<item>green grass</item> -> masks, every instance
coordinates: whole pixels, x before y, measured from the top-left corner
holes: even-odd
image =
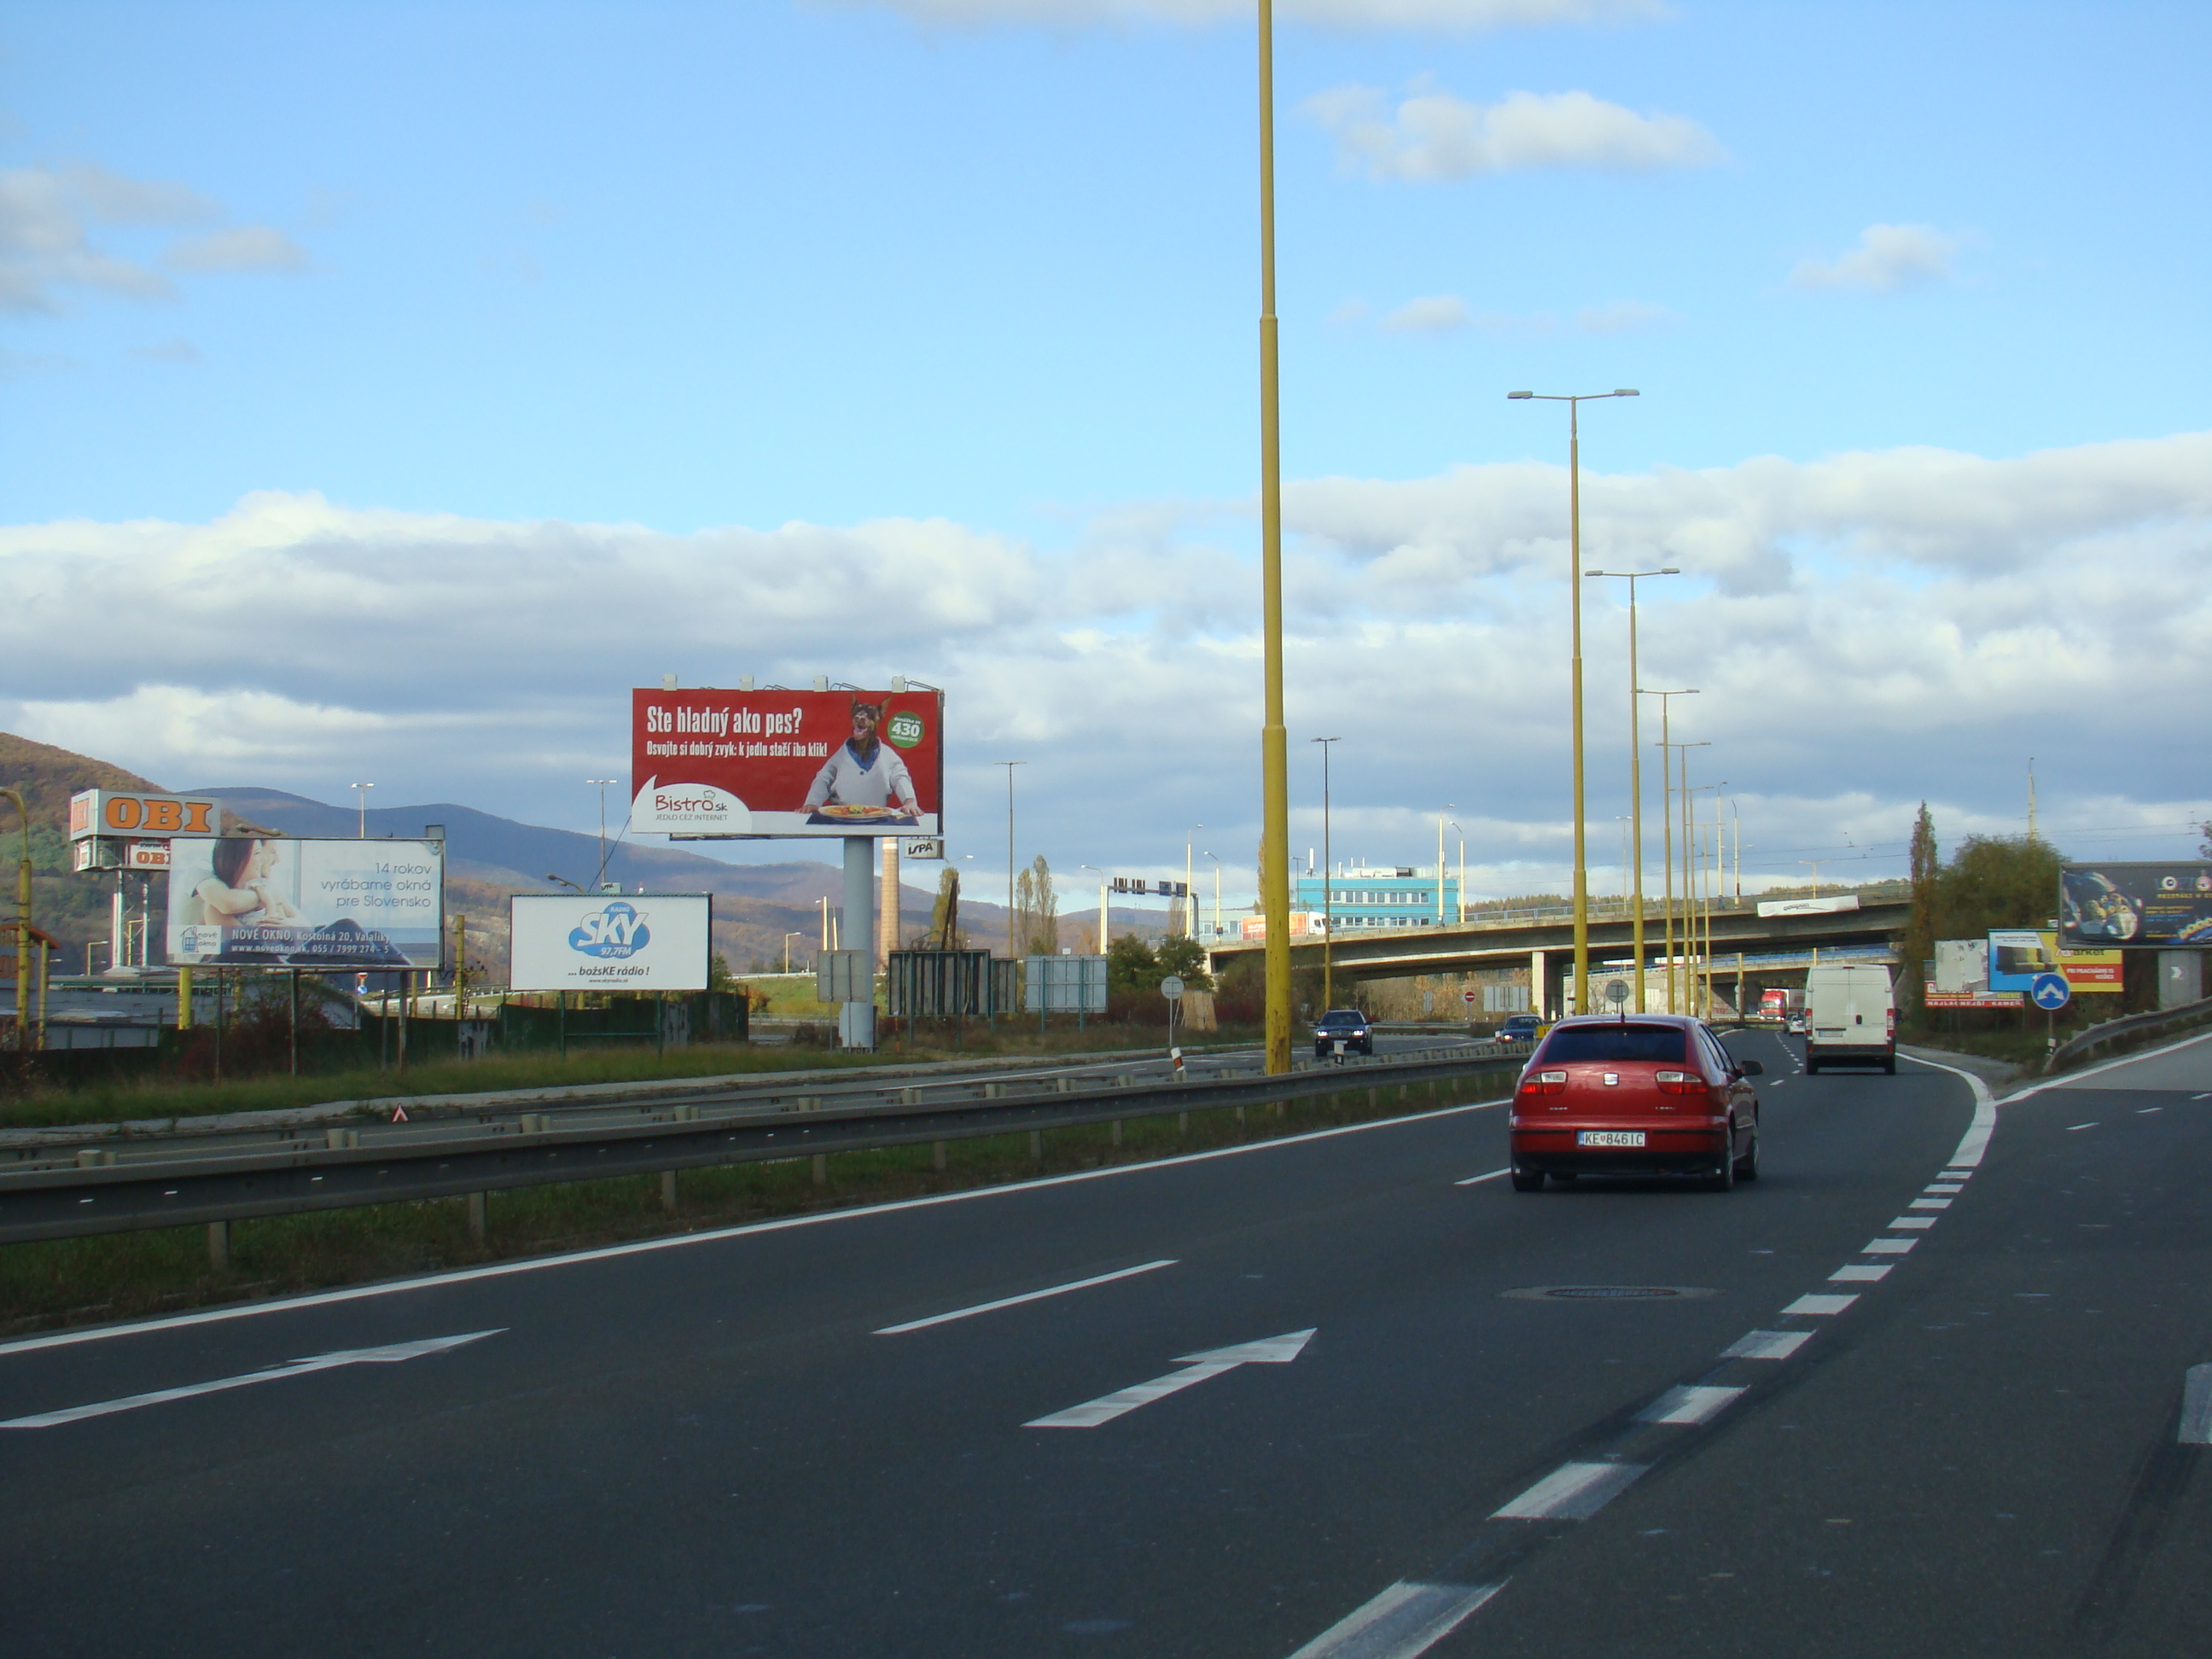
[[[1428,1108],[1428,1091],[1385,1089],[1371,1108],[1364,1087],[1288,1103],[1279,1110],[1254,1107],[1242,1122],[1233,1107],[1191,1114],[1187,1132],[1172,1115],[1125,1120],[1119,1146],[1106,1124],[1044,1131],[1042,1159],[1032,1160],[1027,1132],[946,1142],[941,1172],[928,1145],[830,1156],[826,1185],[814,1183],[811,1160],[743,1164],[682,1173],[678,1212],[663,1211],[657,1176],[527,1188],[489,1195],[488,1237],[470,1237],[465,1199],[375,1206],[233,1224],[229,1270],[212,1272],[203,1226],[13,1245],[0,1249],[0,1334],[149,1316],[198,1306],[280,1296],[781,1217],[956,1191],[1291,1135],[1321,1127],[1405,1115]],[[1510,1072],[1456,1079],[1437,1088],[1437,1106],[1488,1097],[1507,1085]]]

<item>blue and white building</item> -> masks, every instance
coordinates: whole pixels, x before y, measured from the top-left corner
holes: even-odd
[[[1334,933],[1382,928],[1431,927],[1453,924],[1459,917],[1460,888],[1455,877],[1421,874],[1408,866],[1343,871],[1326,878],[1318,872],[1295,878],[1291,908],[1312,915],[1314,928],[1318,931],[1325,906],[1332,913]]]

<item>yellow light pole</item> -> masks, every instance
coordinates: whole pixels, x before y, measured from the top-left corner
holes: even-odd
[[[1463,828],[1455,821],[1452,821],[1450,827],[1456,836],[1458,852],[1458,873],[1457,898],[1455,907],[1455,925],[1464,926],[1466,905],[1465,842]]]
[[[1201,823],[1190,826],[1187,831],[1186,858],[1186,878],[1184,886],[1185,937],[1194,939],[1196,935],[1195,920],[1196,916],[1193,860],[1195,831],[1206,826]]]
[[[1586,575],[1624,579],[1629,583],[1629,656],[1632,726],[1632,825],[1634,997],[1638,1012],[1646,1012],[1645,987],[1645,945],[1640,776],[1640,692],[1638,682],[1637,581],[1645,579],[1680,574],[1678,568],[1665,568],[1654,571],[1627,573],[1591,570]]]
[[[1571,686],[1573,789],[1573,937],[1576,1013],[1589,1012],[1588,991],[1589,950],[1581,632],[1579,518],[1578,403],[1641,394],[1634,388],[1618,388],[1608,393],[1564,395],[1518,391],[1507,393],[1510,400],[1561,401],[1569,404],[1571,418],[1570,467],[1570,586],[1571,626]]]
[[[1667,969],[1668,1012],[1680,1012],[1674,1000],[1674,919],[1671,770],[1672,746],[1670,743],[1670,697],[1680,695],[1700,695],[1696,688],[1666,690],[1638,690],[1640,695],[1656,696],[1662,702],[1662,738],[1658,746],[1662,750],[1662,811],[1663,859],[1665,901],[1662,911]]]
[[[1323,1013],[1333,1006],[1332,950],[1333,946],[1333,852],[1330,837],[1331,817],[1330,758],[1333,745],[1342,739],[1339,736],[1310,739],[1323,747],[1324,778],[1324,831],[1322,874],[1324,921],[1322,932],[1322,958],[1324,978]]]
[[[1028,762],[1016,760],[993,763],[1007,768],[1008,773],[1007,842],[1008,891],[1006,931],[1008,959],[1014,959],[1018,954],[1016,945],[1016,872],[1014,791],[1015,768]]]
[[[1695,949],[1695,905],[1692,879],[1692,789],[1687,781],[1688,750],[1692,747],[1711,746],[1710,740],[1675,744],[1679,752],[1677,795],[1681,804],[1680,842],[1682,852],[1682,992],[1687,1012],[1695,1014],[1694,976],[1691,966]]]
[[[1272,0],[1258,0],[1258,87],[1261,307],[1260,324],[1264,723],[1262,735],[1263,812],[1260,886],[1265,926],[1267,1073],[1288,1073],[1291,1064],[1287,744],[1283,688],[1282,596],[1278,332],[1275,318]]]

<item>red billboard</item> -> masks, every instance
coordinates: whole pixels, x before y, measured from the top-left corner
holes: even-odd
[[[935,691],[734,691],[704,689],[633,691],[632,830],[686,837],[845,836],[900,832],[942,835],[942,694]]]

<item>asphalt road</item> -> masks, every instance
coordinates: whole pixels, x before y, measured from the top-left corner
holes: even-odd
[[[2184,1444],[2185,1374],[2212,1360],[2211,1042],[2111,1069],[1988,1111],[1963,1078],[1928,1067],[1803,1078],[1783,1038],[1751,1033],[1731,1042],[1764,1061],[1762,1179],[1727,1195],[1630,1182],[1516,1195],[1503,1180],[1503,1108],[1481,1106],[1231,1153],[141,1328],[0,1348],[0,1610],[12,1651],[64,1654],[1288,1655],[2197,1653],[2212,1632],[2212,1447]],[[1676,1292],[1552,1297],[1554,1287]]]

